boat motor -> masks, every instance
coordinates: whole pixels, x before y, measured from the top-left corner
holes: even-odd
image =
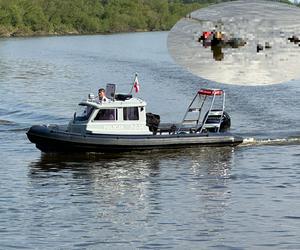
[[[215,112],[223,112],[220,110],[212,110],[207,112],[204,118],[205,124],[216,124],[220,123],[220,128],[219,132],[224,132],[230,129],[231,123],[231,119],[228,113],[225,110],[223,113],[220,122],[220,115],[216,115]],[[210,132],[216,132],[218,129],[218,127],[206,127],[205,129]]]

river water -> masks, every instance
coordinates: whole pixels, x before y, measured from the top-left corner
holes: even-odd
[[[215,249],[300,249],[300,98],[300,80],[277,85],[250,87],[208,83],[176,66],[169,55],[166,45],[167,32],[107,35],[0,39],[0,188],[0,249],[132,249],[136,248]],[[135,152],[118,154],[72,154],[64,155],[42,154],[26,138],[26,131],[33,124],[66,124],[74,112],[79,101],[109,83],[116,83],[119,92],[129,92],[136,71],[142,88],[138,96],[148,101],[148,111],[160,114],[163,121],[177,121],[181,119],[189,102],[197,90],[202,87],[223,87],[227,94],[227,109],[232,119],[232,132],[248,138],[246,144],[233,148],[198,148],[175,150]]]

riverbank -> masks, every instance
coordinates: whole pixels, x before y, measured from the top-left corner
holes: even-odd
[[[194,10],[207,6],[207,4],[193,3],[183,0],[172,2],[165,0],[150,0],[146,1],[140,0],[114,1],[107,1],[89,0],[85,1],[77,0],[59,0],[27,1],[10,0],[8,1],[0,1],[0,37],[19,37],[34,36],[57,35],[101,34],[127,32],[169,30],[178,20]],[[216,1],[212,0],[211,3]]]
[[[214,0],[198,1],[180,0],[176,1],[158,0],[146,0],[108,1],[88,0],[84,1],[78,0],[65,0],[21,1],[16,0],[0,1],[0,37],[21,37],[44,36],[71,35],[106,34],[128,32],[153,31],[163,31],[170,30],[178,20],[195,10],[206,7],[212,4],[231,0]],[[283,2],[290,3],[288,0],[280,0]]]
[[[59,32],[42,32],[44,31],[33,32],[31,31],[25,32],[18,30],[12,30],[2,29],[2,27],[0,27],[0,38],[24,37],[32,37],[53,36],[62,36],[91,35],[104,35],[120,33],[127,33],[148,32],[168,31],[168,29],[157,30],[139,29],[134,30],[132,29],[127,31],[107,32],[80,32],[76,30],[71,31]]]

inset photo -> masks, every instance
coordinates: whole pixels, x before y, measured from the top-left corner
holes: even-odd
[[[168,35],[168,49],[175,62],[195,75],[214,82],[239,85],[264,85],[281,83],[300,78],[299,62],[300,52],[300,8],[288,3],[269,1],[252,1],[242,0],[240,1],[224,2],[194,11],[176,23]]]

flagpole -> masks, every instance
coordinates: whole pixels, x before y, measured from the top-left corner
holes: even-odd
[[[138,73],[135,73],[135,75],[133,83],[131,89],[129,93],[130,95],[132,92],[134,87],[135,81],[138,75]]]

